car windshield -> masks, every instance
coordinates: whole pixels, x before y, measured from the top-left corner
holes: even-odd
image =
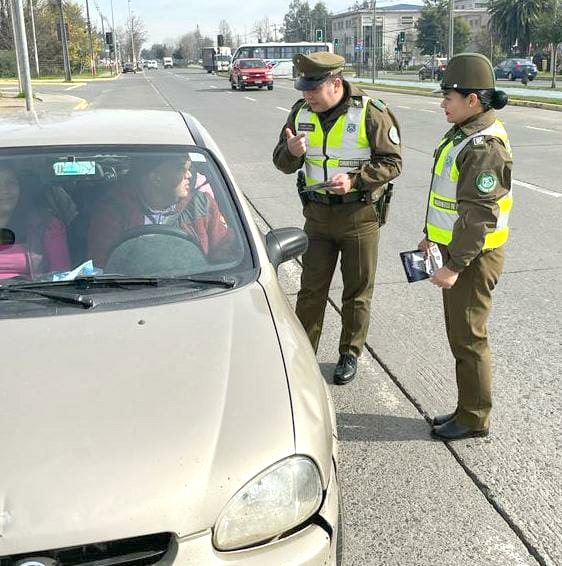
[[[87,276],[100,277],[174,278],[192,276],[231,275],[251,268],[252,262],[248,244],[224,177],[211,155],[197,148],[147,149],[120,146],[102,147],[80,146],[4,152],[0,155],[0,287],[33,282],[46,285],[56,281],[67,281]]]
[[[240,62],[240,67],[243,68],[262,68],[266,67],[265,63],[263,60],[259,59],[253,59],[249,60],[244,60]]]

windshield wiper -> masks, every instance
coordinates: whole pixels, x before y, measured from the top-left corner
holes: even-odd
[[[8,296],[13,293],[19,293],[36,295],[60,302],[81,306],[86,309],[90,308],[94,306],[94,299],[90,296],[84,295],[77,293],[73,294],[63,293],[58,293],[54,291],[43,290],[35,288],[23,286],[2,286],[0,289],[0,300],[9,300],[13,297]]]

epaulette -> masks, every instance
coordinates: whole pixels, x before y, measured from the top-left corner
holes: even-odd
[[[378,99],[371,99],[372,104],[380,111],[382,112],[383,111],[386,109],[386,105],[385,104],[382,100]]]
[[[484,147],[486,144],[486,139],[484,135],[477,135],[479,136],[475,136],[472,140],[472,143],[473,147]]]

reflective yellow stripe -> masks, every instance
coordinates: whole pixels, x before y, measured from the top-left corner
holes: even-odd
[[[495,231],[490,233],[485,236],[485,241],[482,249],[493,249],[499,247],[507,242],[509,233],[509,227],[505,227],[500,229],[496,229]]]
[[[453,146],[453,142],[449,141],[444,147],[440,154],[437,162],[434,169],[434,173],[437,175],[441,175],[447,155]]]
[[[428,223],[427,226],[427,232],[428,240],[445,245],[449,244],[452,239],[452,231],[441,228],[432,224]]]

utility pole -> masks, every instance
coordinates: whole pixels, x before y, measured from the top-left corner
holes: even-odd
[[[34,55],[36,72],[36,76],[39,77],[39,72],[40,74],[39,67],[38,54],[36,36],[36,32],[34,19],[33,0],[29,0],[29,8],[33,39],[34,49]]]
[[[557,44],[553,41],[551,44],[551,67],[552,75],[551,88],[556,88],[556,78],[557,48]],[[557,8],[558,0],[554,0],[554,7],[553,22],[557,22]]]
[[[376,50],[377,45],[376,40],[377,40],[376,27],[376,0],[373,0],[373,13],[372,36],[373,54],[372,71],[372,82],[373,84],[378,77]]]
[[[94,51],[92,38],[91,23],[89,9],[89,4],[88,0],[86,0],[86,4],[87,26],[89,38],[90,51],[91,61],[91,72],[94,77],[96,74],[95,55]]]
[[[64,18],[64,14],[62,0],[58,0],[58,4],[60,16],[60,22],[61,38],[63,53],[63,58],[65,73],[65,82],[72,82],[71,73],[69,57],[68,48],[68,40],[66,32],[66,27]]]
[[[134,65],[136,64],[135,57],[134,41],[133,32],[133,21],[131,15],[131,0],[128,0],[129,19],[130,25],[131,42],[132,56],[131,54],[133,66]]]
[[[448,56],[449,61],[454,54],[454,0],[449,0],[449,21]]]
[[[115,72],[117,75],[118,69],[117,46],[117,43],[115,30],[114,19],[113,0],[111,0],[111,10],[112,24],[111,22],[112,30],[113,48],[115,67]]]
[[[22,73],[20,66],[20,47],[17,40],[18,35],[16,30],[15,7],[14,3],[9,2],[10,12],[10,17],[12,25],[12,31],[14,40],[14,44],[16,56],[16,63],[18,80],[19,92],[23,92],[22,83],[21,79]]]
[[[19,54],[19,67],[21,75],[20,80],[23,85],[26,103],[26,107],[27,111],[33,111],[33,97],[29,64],[26,34],[24,20],[24,14],[22,0],[12,0],[12,13],[14,24],[14,28],[15,32],[14,41],[19,47],[17,50]]]

